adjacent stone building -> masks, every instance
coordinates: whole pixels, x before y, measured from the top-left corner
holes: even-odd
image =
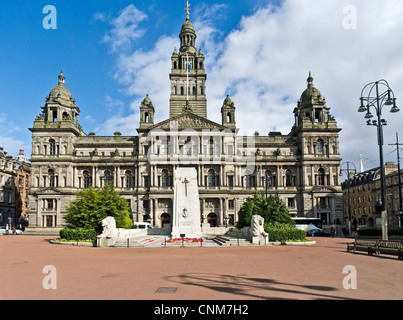
[[[370,227],[379,226],[381,223],[381,216],[376,211],[376,203],[381,200],[381,190],[380,167],[376,167],[350,176],[350,195],[351,217],[353,227],[366,226]],[[386,204],[385,208],[388,214],[388,226],[399,226],[400,209],[398,175],[398,166],[391,162],[386,162],[384,166],[386,186]],[[344,212],[345,220],[348,220],[349,201],[348,203],[348,182],[347,180],[341,184],[343,189]],[[403,173],[401,174],[403,178]]]
[[[18,157],[17,155],[13,160],[14,169],[15,175],[15,202],[16,206],[15,217],[15,223],[20,223],[25,225],[28,220],[28,214],[29,194],[31,182],[31,163],[27,156],[24,154],[24,150],[20,149]]]
[[[24,224],[28,219],[28,206],[29,200],[28,196],[30,187],[30,171],[31,171],[29,159],[24,155],[24,151],[22,149],[17,157],[8,156],[7,154],[1,146],[0,148],[0,225],[8,225],[13,226],[18,224]]]
[[[14,221],[16,207],[15,206],[15,177],[16,175],[13,169],[13,161],[12,156],[8,156],[2,147],[0,147],[0,225],[4,225],[8,224],[11,225]]]
[[[295,122],[290,124],[290,133],[271,132],[267,135],[239,136],[236,124],[236,107],[230,97],[223,95],[223,104],[212,108],[221,108],[221,119],[207,120],[207,104],[205,60],[202,50],[195,49],[197,36],[188,14],[179,34],[180,48],[173,51],[170,78],[171,86],[169,118],[156,124],[154,120],[158,108],[153,105],[151,98],[147,94],[140,106],[140,118],[137,127],[138,136],[122,136],[120,132],[115,132],[113,136],[97,136],[92,132],[86,135],[79,123],[80,110],[66,85],[63,71],[59,76],[58,85],[52,89],[32,127],[32,180],[29,205],[30,226],[53,227],[64,225],[63,217],[70,202],[78,192],[90,186],[101,187],[106,183],[113,183],[119,193],[130,203],[135,221],[150,221],[156,228],[171,222],[173,206],[173,185],[175,169],[179,167],[193,167],[197,170],[200,202],[201,222],[208,222],[212,227],[235,224],[238,218],[237,213],[245,199],[257,191],[270,194],[277,192],[288,206],[293,216],[310,217],[319,217],[327,224],[343,218],[341,185],[339,179],[340,164],[339,141],[339,129],[320,91],[314,87],[311,73],[307,80],[307,86],[294,110]]]

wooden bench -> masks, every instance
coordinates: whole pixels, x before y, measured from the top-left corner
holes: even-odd
[[[362,251],[366,252],[370,255],[371,255],[376,252],[375,247],[376,249],[378,239],[366,239],[356,238],[354,242],[352,243],[348,243],[347,246],[347,251],[350,252]]]
[[[378,255],[382,254],[395,255],[397,256],[399,260],[403,260],[403,241],[401,240],[378,240],[376,247],[376,254]]]

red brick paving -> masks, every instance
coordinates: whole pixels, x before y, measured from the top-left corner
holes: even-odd
[[[128,299],[133,300],[242,300],[271,299],[374,299],[378,300],[403,299],[403,262],[394,257],[377,257],[359,253],[346,253],[346,242],[353,240],[341,238],[316,238],[317,244],[313,246],[227,247],[215,248],[110,248],[106,249],[52,245],[47,242],[54,237],[48,236],[24,236],[0,236],[0,299],[24,300],[31,299],[71,300],[92,299],[101,300]],[[57,290],[44,290],[42,283],[45,276],[42,272],[45,265],[52,265],[56,267]],[[343,268],[348,265],[353,265],[357,271],[357,290],[343,288]],[[155,293],[159,287],[177,288],[176,293]]]

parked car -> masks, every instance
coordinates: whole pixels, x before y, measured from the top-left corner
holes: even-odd
[[[134,225],[137,226],[138,229],[153,229],[153,227],[150,223],[144,222],[134,222]]]
[[[327,237],[331,236],[331,234],[327,232],[326,232],[322,229],[314,229],[307,231],[307,236],[318,236]]]
[[[0,226],[0,234],[7,234],[12,235],[13,233],[13,229],[12,227],[7,230],[5,226]],[[15,234],[22,234],[23,232],[23,231],[19,229],[15,229],[14,235]]]

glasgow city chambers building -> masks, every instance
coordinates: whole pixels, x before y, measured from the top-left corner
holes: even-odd
[[[174,49],[171,59],[169,118],[159,123],[154,123],[154,116],[157,109],[147,94],[140,106],[140,116],[136,136],[124,136],[118,131],[112,136],[98,136],[91,132],[87,135],[79,123],[80,108],[66,86],[63,71],[58,78],[58,85],[51,90],[32,127],[31,188],[29,198],[29,222],[31,227],[62,227],[65,223],[63,218],[71,201],[75,199],[78,192],[92,186],[99,188],[106,183],[112,183],[116,190],[130,203],[134,220],[139,222],[148,221],[157,228],[171,222],[174,196],[173,184],[176,167],[192,167],[197,169],[200,204],[201,222],[209,223],[211,227],[232,226],[237,222],[237,214],[243,202],[257,191],[268,195],[276,193],[283,199],[293,216],[319,218],[326,224],[343,221],[343,204],[340,177],[339,129],[321,92],[314,87],[311,73],[307,80],[307,87],[293,111],[296,121],[290,124],[290,133],[271,132],[266,136],[255,134],[240,137],[236,124],[236,107],[230,96],[224,97],[221,109],[221,119],[211,120],[207,118],[207,106],[205,60],[202,50],[196,50],[196,33],[188,14],[179,34],[180,50]],[[244,109],[249,106],[236,106]]]

